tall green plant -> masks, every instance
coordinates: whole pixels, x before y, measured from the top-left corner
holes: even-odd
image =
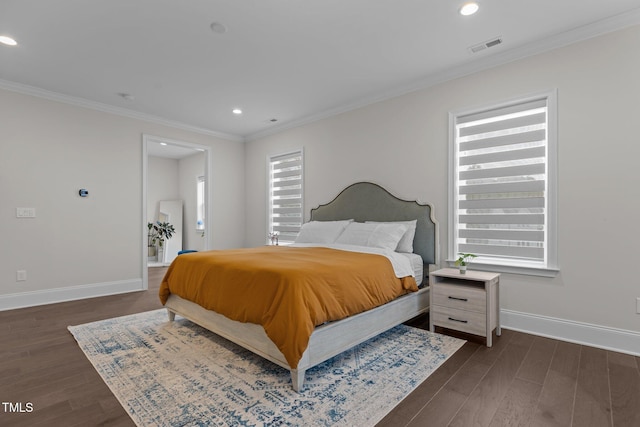
[[[152,245],[158,244],[159,247],[163,247],[164,241],[171,238],[175,232],[174,226],[167,222],[156,221],[155,223],[148,222],[149,237],[151,240]]]

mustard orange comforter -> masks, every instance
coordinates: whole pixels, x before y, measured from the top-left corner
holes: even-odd
[[[290,367],[295,368],[305,350],[314,327],[328,321],[338,320],[381,305],[418,288],[413,277],[397,278],[389,260],[381,255],[346,251],[321,247],[266,246],[257,248],[196,252],[178,256],[167,270],[159,291],[161,302],[165,303],[171,293],[240,322],[249,322],[262,325],[269,337],[285,356]]]

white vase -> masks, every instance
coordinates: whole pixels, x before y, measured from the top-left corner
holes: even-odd
[[[461,265],[460,264],[459,269],[460,274],[466,274],[467,266],[465,265]]]

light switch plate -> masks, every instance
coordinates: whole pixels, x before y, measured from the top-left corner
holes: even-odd
[[[35,208],[22,207],[18,207],[17,209],[16,207],[16,217],[19,218],[35,218],[36,216]]]

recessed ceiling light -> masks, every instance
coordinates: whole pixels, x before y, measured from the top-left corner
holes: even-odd
[[[242,114],[242,110],[238,108],[233,109],[232,112],[237,115],[238,115]]]
[[[165,146],[169,145],[168,144],[163,142],[160,142],[160,145]]]
[[[13,38],[6,36],[0,36],[0,43],[2,43],[6,45],[13,46],[17,45],[17,43]]]
[[[468,16],[473,14],[477,12],[479,8],[478,4],[474,2],[468,2],[470,3],[465,3],[460,9],[460,14],[464,16]]]

